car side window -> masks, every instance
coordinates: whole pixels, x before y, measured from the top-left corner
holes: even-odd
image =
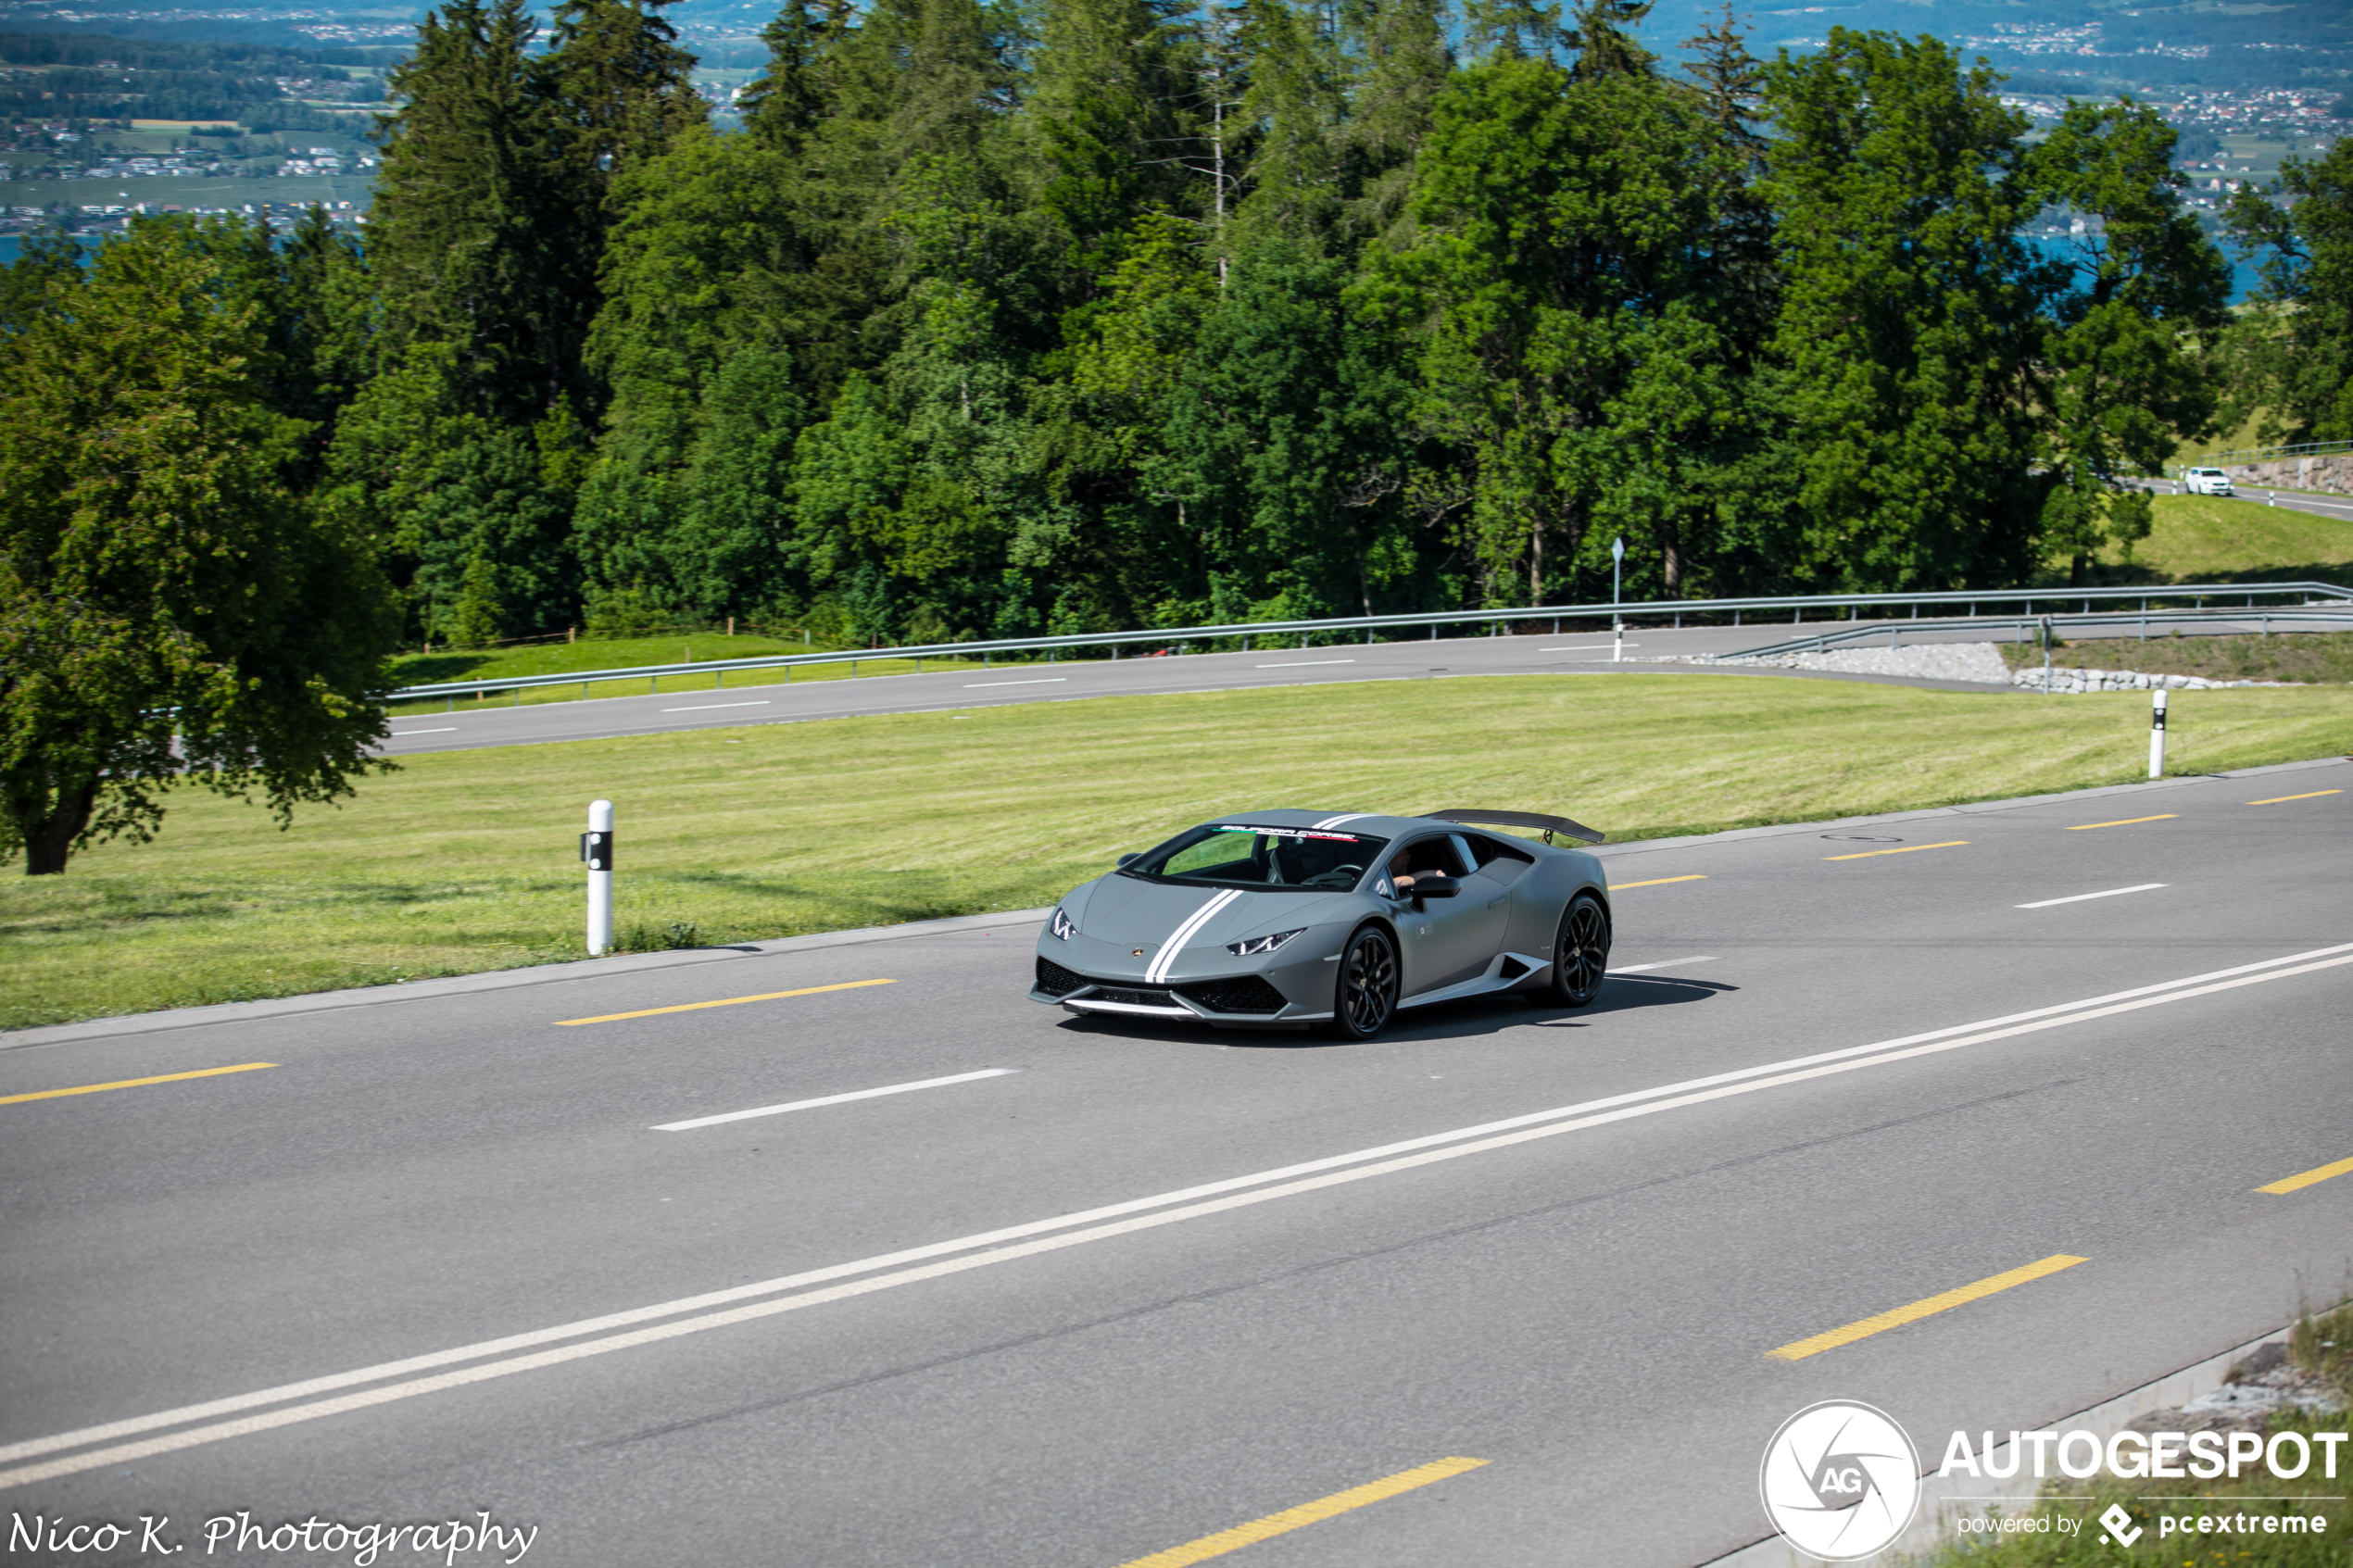
[[[1534,856],[1504,840],[1483,834],[1456,834],[1469,850],[1476,862],[1479,873],[1503,885],[1510,885],[1534,864]]]
[[[1411,876],[1429,872],[1458,878],[1467,873],[1450,834],[1439,834],[1415,840],[1403,847],[1390,857],[1388,869],[1392,876]]]

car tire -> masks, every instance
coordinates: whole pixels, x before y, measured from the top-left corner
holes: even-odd
[[[1565,909],[1554,946],[1554,958],[1550,981],[1541,993],[1544,999],[1561,1007],[1577,1008],[1590,1004],[1601,991],[1606,969],[1611,935],[1609,917],[1599,899],[1590,893],[1579,893]]]
[[[1341,956],[1336,979],[1334,1015],[1328,1030],[1340,1037],[1355,1040],[1371,1039],[1395,1014],[1399,985],[1399,966],[1396,947],[1388,934],[1377,925],[1365,925],[1352,935]]]

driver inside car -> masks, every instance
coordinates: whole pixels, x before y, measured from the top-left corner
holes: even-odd
[[[1444,837],[1432,837],[1420,840],[1403,848],[1391,857],[1389,865],[1390,876],[1401,900],[1413,898],[1417,877],[1456,878],[1462,875],[1450,840]]]
[[[1327,884],[1339,888],[1353,885],[1361,870],[1361,862],[1350,862],[1346,856],[1355,847],[1353,844],[1314,840],[1279,839],[1272,849],[1277,881],[1292,885],[1304,885],[1328,879]]]

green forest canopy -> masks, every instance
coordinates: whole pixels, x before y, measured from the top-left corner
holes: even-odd
[[[2007,585],[2146,532],[2146,500],[2124,483],[2258,395],[2294,439],[2350,435],[2342,247],[2251,194],[2241,216],[2296,330],[2232,328],[2224,261],[2179,203],[2171,130],[2145,105],[2083,104],[2034,141],[1992,76],[1932,38],[1837,31],[1818,54],[1756,61],[1730,18],[1680,43],[1644,37],[1641,0],[1589,0],[1572,14],[1525,0],[1249,0],[1192,9],[1175,0],[794,0],[764,32],[771,62],[746,99],[746,133],[717,134],[659,0],[564,0],[543,40],[520,0],[449,0],[395,75],[378,202],[362,247],[321,232],[259,298],[273,349],[272,411],[304,422],[287,481],[335,536],[372,539],[409,637],[464,640],[743,617],[871,643],[1577,600],[1606,584],[1610,539],[1626,539],[1629,596]],[[236,252],[235,224],[147,223],[125,244]],[[2344,201],[2353,161],[2292,169],[2308,214]],[[2055,212],[2088,220],[2086,240],[2055,249],[2024,237]]]

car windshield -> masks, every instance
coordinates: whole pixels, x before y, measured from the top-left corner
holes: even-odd
[[[1214,823],[1197,827],[1142,856],[1123,870],[1123,874],[1169,883],[1275,890],[1343,891],[1353,888],[1377,860],[1387,839],[1326,830]]]

